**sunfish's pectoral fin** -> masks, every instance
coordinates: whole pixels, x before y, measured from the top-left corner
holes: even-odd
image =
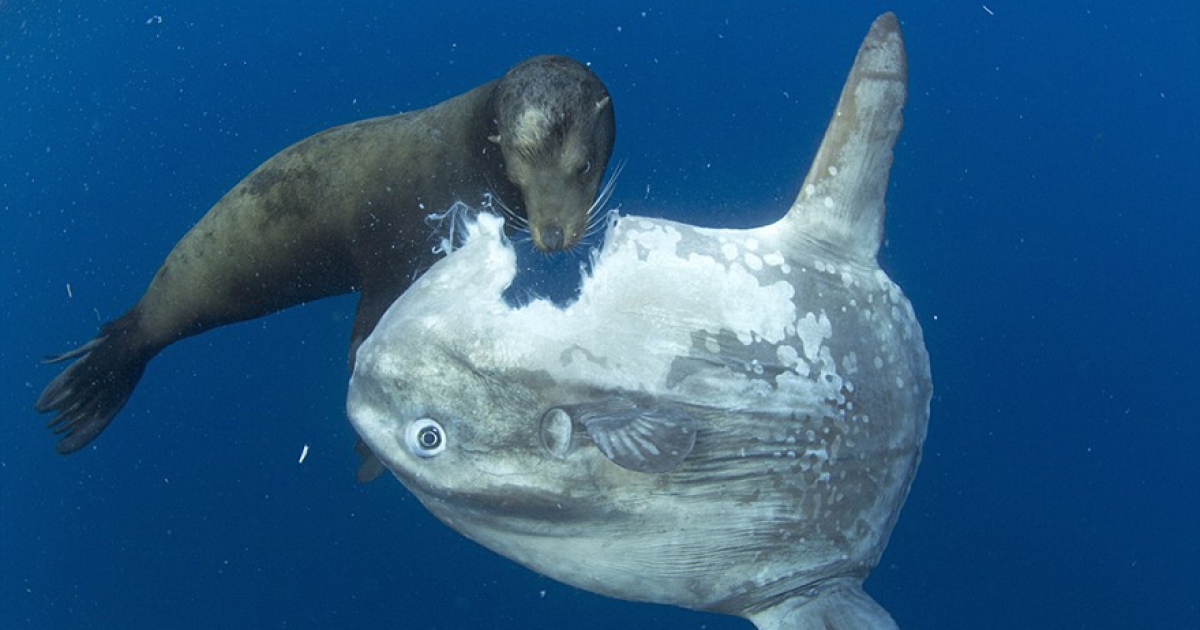
[[[667,406],[640,407],[621,397],[603,401],[572,406],[577,418],[600,451],[617,465],[636,472],[653,473],[667,472],[678,467],[692,450],[695,443],[697,422],[692,416],[681,410]]]

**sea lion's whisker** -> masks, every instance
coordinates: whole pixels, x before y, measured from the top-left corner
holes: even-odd
[[[612,224],[617,218],[619,214],[619,207],[608,210],[601,214],[597,214],[588,224],[581,239],[582,240],[604,233]]]
[[[527,219],[513,210],[500,198],[493,194],[488,194],[485,203],[485,207],[489,209],[499,209],[501,214],[509,225],[517,230],[527,232],[529,231],[529,223]]]
[[[599,210],[603,208],[609,201],[615,189],[616,182],[624,168],[626,161],[622,159],[614,168],[611,175],[601,188],[595,200],[588,209],[588,214],[589,218],[597,215]]]
[[[588,210],[588,216],[584,231],[581,237],[581,242],[605,231],[616,218],[618,208],[612,208],[602,211],[611,200],[617,180],[625,167],[626,161],[622,160],[615,166],[611,175],[602,187],[595,201]]]

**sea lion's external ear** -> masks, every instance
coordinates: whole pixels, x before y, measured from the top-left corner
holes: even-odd
[[[501,143],[501,137],[498,133],[494,135],[490,135],[488,136],[488,140],[498,145]]]

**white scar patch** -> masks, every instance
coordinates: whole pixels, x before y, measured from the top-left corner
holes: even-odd
[[[548,134],[550,123],[549,117],[542,110],[535,108],[524,109],[517,121],[514,131],[514,144],[518,147],[536,146],[544,143],[544,140]]]

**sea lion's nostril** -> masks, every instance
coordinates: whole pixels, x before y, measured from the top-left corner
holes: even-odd
[[[549,251],[555,251],[564,249],[564,233],[562,228],[557,226],[552,226],[542,230],[540,234],[542,244],[544,248]]]

